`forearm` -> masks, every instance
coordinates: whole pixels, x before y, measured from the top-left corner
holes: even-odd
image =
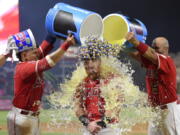
[[[158,62],[157,56],[155,50],[150,47],[147,45],[143,43],[138,41],[136,41],[132,42],[132,43],[138,51],[140,54],[141,55],[151,61],[152,63],[157,64]]]
[[[63,56],[67,49],[69,48],[70,44],[69,42],[64,42],[57,50],[50,54],[48,56],[54,64],[57,64]]]
[[[89,123],[89,119],[87,118],[83,108],[82,109],[80,100],[77,99],[75,105],[75,113],[77,117],[84,126],[87,126]]]
[[[81,101],[78,99],[76,99],[75,102],[75,107],[74,105],[75,111],[75,113],[78,118],[83,115],[85,115],[85,111],[84,110],[82,106],[81,108]]]
[[[83,115],[85,115],[85,113],[83,109],[79,107],[78,106],[78,110],[77,108],[75,112],[77,117],[79,117]]]
[[[136,39],[135,34],[132,32],[128,32],[125,38],[126,38],[126,40],[132,44],[138,51],[140,55],[141,55],[152,62],[152,63],[156,64],[158,63],[157,56],[155,50],[150,47],[147,45],[143,43]]]
[[[158,63],[158,58],[156,53],[155,50],[150,47],[148,47],[148,50],[142,55],[153,63],[157,65]]]
[[[60,48],[57,49],[57,50],[50,54],[49,53],[49,57],[56,65],[58,63],[63,56],[65,52],[65,51]]]
[[[140,42],[138,46],[136,48],[140,53],[141,55],[149,60],[153,63],[157,65],[158,64],[158,60],[155,50],[150,47],[147,45],[141,42]]]

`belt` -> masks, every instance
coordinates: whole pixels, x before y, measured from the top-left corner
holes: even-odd
[[[98,125],[103,128],[106,128],[107,127],[105,122],[102,120],[103,121],[98,121],[97,124]]]
[[[168,108],[167,104],[165,104],[163,105],[158,106],[161,107],[159,108],[163,110],[164,109],[168,109]],[[180,100],[178,101],[178,100],[173,102],[167,103],[170,104],[175,104],[179,105],[180,104]]]
[[[166,104],[164,105],[160,105],[160,109],[165,110],[163,109],[168,109],[167,105]]]
[[[40,112],[38,111],[35,112],[31,111],[18,108],[14,107],[11,109],[21,114],[25,115],[32,116],[36,117],[39,116]]]
[[[35,117],[39,116],[40,112],[39,111],[37,112],[26,111],[22,110],[20,113],[20,114],[33,116]]]

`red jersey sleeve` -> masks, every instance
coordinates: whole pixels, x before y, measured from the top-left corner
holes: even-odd
[[[157,68],[162,71],[166,73],[170,72],[171,70],[171,66],[175,64],[173,62],[169,56],[166,56],[161,54],[157,54],[158,58],[158,67]]]
[[[152,62],[141,55],[140,55],[142,67],[148,68],[148,67],[152,65]]]
[[[56,38],[52,36],[49,34],[48,34],[45,39],[41,44],[39,48],[38,47],[38,51],[40,55],[40,59],[45,57],[53,48],[53,44],[55,43],[56,39]]]
[[[49,43],[48,41],[44,40],[41,44],[39,48],[38,47],[38,51],[40,55],[40,59],[45,57],[53,48],[53,44]]]
[[[144,68],[150,68],[148,67],[152,66],[157,69],[163,71],[161,72],[168,73],[171,69],[171,65],[173,64],[174,66],[174,64],[170,57],[168,56],[167,56],[160,54],[156,53],[158,58],[157,61],[158,59],[158,65],[153,64],[150,60],[147,59],[142,56],[141,55],[141,60],[142,66],[146,67]]]
[[[19,68],[21,75],[22,78],[24,79],[28,79],[30,77],[38,75],[39,77],[39,74],[46,70],[50,69],[51,67],[48,63],[46,58],[44,58],[42,59],[37,61],[27,62],[26,62],[22,64],[21,65]]]

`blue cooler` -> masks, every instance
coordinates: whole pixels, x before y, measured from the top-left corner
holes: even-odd
[[[102,36],[103,28],[103,24],[102,19],[100,15],[94,12],[83,9],[76,7],[63,3],[57,3],[53,8],[49,10],[46,17],[46,21],[45,23],[47,31],[52,34],[58,36],[66,38],[69,33],[72,33],[75,37],[79,44],[85,43],[84,42],[84,40],[89,36],[91,36],[99,38]]]

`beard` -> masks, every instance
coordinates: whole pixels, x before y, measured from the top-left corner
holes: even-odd
[[[100,78],[100,74],[97,72],[91,72],[93,73],[89,73],[88,76],[90,79],[95,80],[99,79]]]

